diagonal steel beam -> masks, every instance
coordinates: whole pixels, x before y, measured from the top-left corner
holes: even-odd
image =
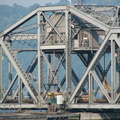
[[[36,54],[28,67],[26,71],[26,73],[32,73],[35,68],[37,64],[38,57],[37,54]],[[16,98],[17,92],[18,94],[19,89],[17,88],[13,96],[12,97],[13,100],[15,96]],[[11,81],[13,81],[18,78],[18,75],[16,74],[13,80]],[[6,94],[8,94],[10,90],[8,88],[8,93]],[[24,89],[24,84],[22,86]]]
[[[103,93],[107,99],[110,104],[111,100],[111,99],[107,92],[102,84],[100,80],[93,70],[92,69],[91,73],[95,79],[101,89]]]
[[[94,70],[98,63],[98,62],[106,50],[109,44],[109,39],[111,35],[111,29],[106,36],[104,40],[99,49],[91,61],[91,62],[88,67],[81,79],[77,86],[73,92],[69,100],[70,104],[79,90],[80,89],[82,89],[86,83],[87,81],[87,79],[86,78],[89,72],[89,71],[93,69]]]
[[[103,81],[103,79],[104,75],[103,77],[104,73],[103,69],[100,63],[99,62],[95,69],[96,73],[97,73],[98,77],[99,78],[102,83]],[[86,67],[87,67],[89,63],[87,61],[84,55],[80,54],[78,54],[79,57],[82,61]],[[95,96],[96,96],[99,89],[99,86],[98,86],[95,92]],[[109,64],[108,66],[105,71],[106,71],[106,75],[109,69]],[[100,77],[102,76],[102,78]],[[99,73],[100,73],[100,74],[99,75]],[[100,75],[101,73],[101,76]]]
[[[32,18],[37,15],[37,12],[42,11],[62,11],[66,9],[66,6],[52,6],[50,7],[39,7],[34,10],[25,16],[21,19],[19,20],[15,23],[9,27],[1,33],[0,32],[0,37],[1,37],[11,32],[26,22]]]
[[[47,16],[43,13],[42,13],[48,23],[51,27],[51,28],[55,30],[55,31],[59,37],[60,39],[64,41],[65,39],[62,37],[60,33],[54,26],[50,21]]]
[[[47,34],[45,39],[44,42],[48,42],[45,40],[47,40],[50,35],[50,34],[54,29],[54,28],[58,27],[57,26],[61,21],[64,17],[64,13],[62,13],[62,14],[58,20],[58,22],[57,20],[55,24],[53,24],[53,26],[49,33]]]
[[[8,34],[16,29],[29,20],[35,16],[37,12],[37,10],[35,10],[33,11],[18,21],[11,26],[9,27],[0,34],[0,36],[2,36]]]
[[[88,14],[81,11],[71,6],[67,6],[69,11],[80,18],[83,19],[88,22],[106,31],[107,33],[109,31],[110,27],[102,22],[96,19]]]
[[[72,79],[74,84],[76,86],[78,83],[79,82],[79,79],[72,67],[72,77],[74,78]],[[62,64],[65,70],[65,65],[66,63],[65,63],[65,60],[62,62]],[[60,59],[60,56],[59,55],[57,55],[58,59]],[[61,81],[61,85],[62,83],[66,82],[64,81],[63,80]],[[64,76],[64,78],[66,77]],[[65,80],[65,79],[64,79]]]
[[[64,60],[65,56],[65,53],[63,53],[63,54],[60,61],[58,66],[56,70],[52,75],[52,80],[49,82],[52,83],[53,81],[53,80],[57,73],[61,65],[63,60]],[[48,65],[48,67],[49,67],[51,71],[53,71],[52,67],[48,60],[42,51],[42,54],[45,60]],[[44,94],[44,98],[48,92],[50,88],[50,85],[49,87],[46,91],[45,96]],[[58,83],[58,86],[61,90],[61,86],[60,83]]]
[[[16,75],[9,86],[4,96],[3,97],[2,101],[0,102],[6,101],[4,100],[8,97],[7,96],[12,88],[18,77],[18,75]]]
[[[78,56],[85,66],[86,67],[87,67],[89,63],[88,62],[83,54],[77,54]]]
[[[17,73],[18,73],[18,75],[21,78],[27,89],[31,95],[34,99],[36,103],[38,100],[37,100],[37,97],[35,96],[36,93],[34,94],[32,88],[31,89],[29,83],[26,81],[26,78],[25,75],[23,74],[24,71],[20,69],[22,69],[22,67],[20,68],[20,67],[18,67],[18,61],[17,61],[17,58],[15,58],[16,59],[16,61],[13,59],[13,56],[12,56],[13,53],[12,54],[10,54],[10,51],[13,51],[10,49],[10,46],[8,50],[7,46],[5,45],[4,41],[3,42],[4,38],[1,38],[0,43],[3,49],[3,48],[10,61],[9,59],[14,67]],[[36,92],[35,90],[34,92]],[[15,56],[14,56],[15,57]],[[17,61],[17,62],[16,61]],[[31,87],[32,87],[32,86]]]
[[[73,77],[72,81],[75,86],[77,86],[77,85],[79,81],[79,79],[75,72],[73,68],[72,69],[72,79]],[[66,80],[66,75],[65,75],[62,80],[60,84],[62,85],[60,86],[63,86]],[[62,64],[65,70],[65,63],[66,65],[65,61],[65,59],[62,63]],[[83,88],[83,92],[87,93],[88,92],[84,89]],[[61,56],[57,55],[58,59],[60,59],[60,57]],[[58,90],[59,92],[59,87]]]
[[[82,28],[83,27],[80,28],[76,31],[72,37],[72,41],[74,38],[79,32]]]

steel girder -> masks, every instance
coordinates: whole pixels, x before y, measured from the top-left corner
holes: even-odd
[[[0,99],[4,98],[3,97],[2,92],[2,46],[0,46],[0,67],[1,65],[0,70]]]
[[[104,29],[107,33],[109,31],[110,27],[102,22],[92,17],[88,14],[83,13],[85,12],[80,11],[77,9],[73,7],[69,7],[69,11],[80,18],[85,20],[86,21],[102,29],[103,31]]]
[[[12,64],[16,70],[19,76],[22,80],[22,81],[30,93],[31,95],[34,99],[37,104],[37,99],[35,95],[38,94],[34,91],[36,93],[32,93],[34,92],[31,90],[35,88],[30,88],[32,87],[32,85],[30,86],[29,80],[28,79],[28,75],[27,77],[23,69],[19,63],[17,59],[12,51],[12,50],[8,44],[9,43],[2,41],[5,39],[1,39],[0,43],[5,52]],[[11,84],[14,84],[12,82],[14,81],[12,81]],[[1,101],[4,102],[4,99]]]
[[[82,90],[85,84],[86,84],[87,80],[86,78],[90,70],[95,69],[95,68],[98,63],[98,62],[106,50],[109,44],[109,41],[108,41],[111,35],[111,31],[108,31],[110,32],[106,35],[105,39],[97,52],[89,65],[86,71],[82,77],[82,78],[78,84],[78,85],[74,91],[73,92],[70,98],[70,102],[72,102],[73,99],[77,93],[77,91],[78,93],[81,88]]]
[[[65,53],[66,57],[66,89],[67,91],[66,90],[67,94],[67,100],[68,98],[68,97],[72,90],[71,81],[72,81],[71,78],[72,80],[71,69],[71,45],[72,47],[71,42],[71,15],[67,10],[65,16],[66,16],[65,20],[66,19],[65,23],[66,27],[66,50],[65,48],[66,55]]]
[[[0,36],[3,36],[11,32],[12,31],[13,31],[23,24],[27,21],[29,20],[37,14],[37,12],[40,12],[45,11],[43,12],[48,11],[62,11],[66,10],[66,9],[74,14],[80,18],[81,18],[93,24],[98,27],[99,27],[104,30],[107,31],[109,30],[109,26],[103,23],[98,20],[97,20],[89,15],[87,15],[83,12],[81,10],[81,12],[77,9],[73,8],[75,7],[67,6],[61,6],[57,7],[59,6],[55,7],[57,6],[54,6],[50,7],[40,7],[34,10],[30,13],[24,17],[14,24],[5,30],[0,34]],[[82,18],[81,16],[82,14]]]
[[[53,6],[51,7],[40,7],[34,10],[24,17],[14,24],[5,30],[0,34],[0,36],[3,36],[11,32],[23,24],[27,21],[29,20],[36,15],[37,15],[38,12],[45,11],[61,11],[66,9],[66,6],[62,6],[56,7],[58,6]]]
[[[36,9],[26,16],[11,26],[0,34],[1,40],[1,44],[8,57],[12,62],[13,65],[16,69],[17,73],[27,88],[31,95],[38,104],[39,101],[39,107],[43,106],[41,105],[43,101],[42,99],[44,91],[43,66],[43,58],[47,63],[51,71],[52,71],[51,65],[50,64],[47,60],[45,56],[43,51],[48,49],[47,48],[43,50],[42,48],[44,47],[46,41],[50,34],[49,32],[47,36],[44,40],[44,27],[45,21],[47,22],[52,29],[50,30],[55,32],[59,37],[61,39],[65,42],[65,50],[66,66],[65,65],[66,71],[66,76],[61,83],[60,88],[66,79],[66,89],[67,93],[66,100],[70,99],[69,100],[69,103],[71,103],[75,97],[84,87],[84,86],[88,80],[88,74],[90,74],[89,82],[90,84],[89,89],[92,90],[93,88],[92,84],[93,82],[92,77],[94,77],[94,78],[103,92],[109,103],[114,103],[118,101],[120,94],[115,98],[114,95],[114,83],[112,87],[113,87],[112,91],[113,91],[112,95],[112,99],[110,98],[108,94],[105,90],[101,82],[101,81],[94,71],[96,67],[99,63],[98,62],[105,52],[109,44],[109,39],[112,39],[111,41],[112,49],[111,63],[111,67],[113,67],[112,76],[111,75],[112,80],[115,79],[115,61],[114,57],[115,49],[115,43],[113,44],[113,37],[120,48],[120,43],[118,39],[115,35],[119,33],[119,28],[112,28],[104,23],[96,19],[88,14],[81,11],[73,7],[69,6],[56,6],[52,7],[41,7]],[[38,94],[38,98],[36,97],[30,87],[26,81],[26,80],[19,69],[19,68],[14,61],[9,53],[5,47],[3,43],[2,37],[5,37],[11,33],[13,33],[23,24],[29,20],[36,15],[37,15],[38,21],[37,25],[38,31],[37,35],[38,43],[38,47],[37,51],[38,55],[38,79],[39,85],[38,83],[39,89]],[[72,93],[72,85],[71,87],[72,77],[71,60],[71,55],[73,50],[72,47],[72,41],[73,39],[78,33],[81,29],[81,26],[75,33],[74,31],[71,26],[72,22],[72,16],[73,14],[79,18],[91,24],[96,27],[100,28],[106,32],[106,36],[102,44],[97,52],[91,61],[87,69],[82,78],[79,82],[78,85]],[[62,11],[62,14],[56,23],[53,24],[46,14],[43,12],[47,12],[45,11]],[[64,18],[65,15],[65,27],[66,37],[61,36],[60,32],[57,28],[58,23]],[[17,77],[16,75],[14,80],[12,80],[11,84],[8,89],[6,96],[14,83]],[[88,102],[92,103],[93,101],[93,95],[91,91],[90,94],[90,101]],[[87,65],[85,58],[82,55],[82,59],[85,65]],[[54,74],[53,75],[53,79],[57,73],[58,67]],[[75,34],[72,37],[71,32]],[[59,66],[62,64],[61,60]],[[27,38],[31,40],[31,37]],[[99,67],[99,73],[100,71],[100,65]],[[14,36],[13,34],[13,38],[14,40]],[[54,50],[56,47],[52,49]],[[64,50],[63,51],[64,48],[62,48],[63,52]],[[78,80],[74,83],[78,82]],[[113,36],[111,35],[116,34]],[[15,38],[18,39],[19,41],[19,38]],[[58,51],[60,48],[59,46]],[[36,37],[33,38],[36,39]]]

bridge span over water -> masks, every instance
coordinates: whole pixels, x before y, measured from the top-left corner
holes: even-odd
[[[39,7],[34,10],[0,33],[0,109],[12,108],[47,109],[66,109],[106,109],[104,110],[110,109],[114,110],[116,109],[120,109],[120,9],[118,6],[114,6],[74,5],[70,5],[66,6],[59,6]],[[61,101],[58,96],[62,97]]]

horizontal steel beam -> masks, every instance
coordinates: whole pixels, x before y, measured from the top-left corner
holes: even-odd
[[[46,6],[48,7],[44,6],[43,7],[39,7],[38,6],[37,11],[41,12],[44,11],[42,12],[47,11],[49,12],[50,11],[62,11],[66,9],[66,6]]]
[[[65,45],[46,45],[44,46],[40,46],[40,49],[43,50],[48,50],[51,49],[49,50],[58,49],[65,49]]]
[[[31,109],[34,108],[38,108],[37,105],[38,104],[23,104],[25,103],[21,104],[13,103],[8,104],[10,103],[3,104],[5,103],[1,104],[0,105],[0,109],[14,109],[27,108]],[[42,108],[47,108],[47,104],[43,104],[45,105],[42,105]]]
[[[18,40],[16,41],[21,40],[37,40],[38,39],[38,35],[36,34],[28,34],[22,33],[24,34],[15,34],[9,37],[11,38],[8,39],[13,40]]]
[[[97,103],[91,104],[85,103],[87,104],[70,104],[69,107],[71,109],[120,109],[120,104],[116,104],[102,103]]]

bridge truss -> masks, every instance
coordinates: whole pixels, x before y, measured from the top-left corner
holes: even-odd
[[[77,5],[73,6],[72,5],[68,6],[62,6],[40,7],[37,8],[2,32],[0,34],[0,79],[0,100],[1,98],[0,108],[35,108],[48,109],[48,97],[45,97],[50,93],[54,94],[57,93],[61,93],[64,99],[66,105],[66,109],[120,109],[119,101],[120,95],[120,27],[120,22],[119,18],[120,14],[120,10],[119,7],[113,6],[83,6]]]

